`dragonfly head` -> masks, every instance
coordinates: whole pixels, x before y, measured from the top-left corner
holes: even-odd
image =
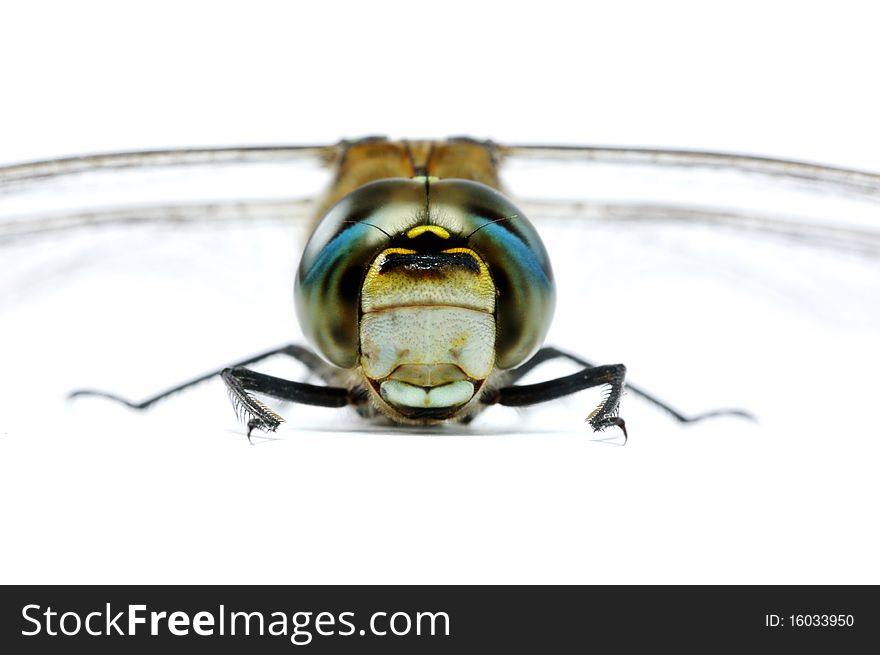
[[[378,409],[395,420],[421,423],[444,420],[466,414],[494,368],[511,369],[526,361],[541,345],[551,320],[555,299],[553,277],[547,253],[532,225],[512,203],[494,189],[475,182],[429,178],[394,178],[368,184],[349,194],[327,212],[307,245],[298,271],[295,290],[297,312],[306,337],[325,359],[342,368],[359,369]]]

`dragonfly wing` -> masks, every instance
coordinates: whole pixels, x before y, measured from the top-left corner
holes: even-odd
[[[866,226],[836,224],[837,215],[832,215],[832,221],[819,221],[790,212],[786,215],[782,215],[732,207],[700,206],[670,202],[640,202],[589,200],[523,200],[518,203],[527,216],[551,216],[598,223],[609,223],[621,225],[640,223],[667,224],[687,223],[709,225],[723,230],[759,232],[822,247],[874,256],[880,255],[880,231]]]
[[[703,223],[727,230],[763,232],[828,247],[880,255],[880,174],[801,162],[721,153],[641,149],[538,146],[499,147],[505,180],[530,213],[575,217],[587,221],[678,223]]]
[[[880,360],[875,338],[880,332],[880,179],[876,174],[784,161],[706,153],[614,149],[518,147],[500,150],[503,179],[525,213],[539,226],[553,261],[559,288],[559,302],[550,340],[600,362],[625,362],[631,380],[690,413],[731,404],[754,412],[771,433],[798,433],[804,438],[857,438],[873,422],[871,392]],[[621,411],[637,422],[653,411],[628,398]],[[727,424],[716,422],[710,431],[725,429]]]
[[[94,289],[107,286],[108,271],[119,278],[149,271],[158,288],[162,270],[188,262],[190,276],[208,269],[213,258],[222,261],[252,259],[248,266],[256,273],[268,252],[280,258],[284,273],[296,258],[307,234],[316,199],[329,182],[333,170],[328,165],[338,153],[338,146],[321,147],[225,148],[121,153],[76,157],[0,167],[0,242],[4,265],[0,281],[0,296],[11,302],[23,298],[62,293],[77,280],[95,279]],[[140,289],[140,281],[126,286],[129,290]],[[183,276],[177,275],[176,284],[183,286]],[[144,295],[152,295],[144,280]]]
[[[803,182],[813,188],[822,186],[838,192],[846,192],[876,196],[880,195],[880,175],[869,172],[808,162],[723,152],[644,148],[542,145],[495,145],[497,155],[503,164],[532,161],[614,166],[621,168],[633,168],[644,167],[656,170],[679,170],[732,172],[770,178],[785,182]]]
[[[7,423],[21,434],[45,435],[48,422],[64,423],[63,399],[70,390],[84,386],[108,388],[133,397],[159,389],[196,371],[210,370],[269,345],[300,340],[291,299],[295,265],[302,248],[315,201],[333,175],[326,162],[330,149],[260,150],[253,156],[220,158],[190,151],[154,156],[115,155],[7,167],[0,176],[0,322],[4,327],[4,359],[11,374],[0,385],[0,393],[16,410]],[[163,425],[198,424],[199,391],[194,392],[194,404],[179,407],[169,402]],[[207,383],[209,399],[221,398],[217,418],[227,413],[221,384]],[[73,410],[89,411],[89,403],[74,403]],[[287,376],[302,377],[303,371],[295,370]]]
[[[82,228],[114,225],[176,225],[201,222],[211,223],[281,219],[298,220],[311,213],[311,202],[327,183],[331,165],[340,152],[339,146],[213,148],[117,153],[65,158],[0,167],[0,243],[17,239]]]
[[[341,151],[341,144],[325,146],[259,146],[192,148],[120,152],[66,157],[20,163],[0,168],[0,188],[5,190],[51,179],[108,171],[135,170],[145,171],[168,168],[185,168],[235,164],[265,164],[309,161],[328,164],[334,163]]]

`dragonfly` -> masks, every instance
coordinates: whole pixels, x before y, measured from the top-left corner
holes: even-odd
[[[290,283],[305,343],[285,343],[137,400],[106,390],[78,389],[72,397],[101,397],[140,410],[212,378],[222,379],[247,430],[275,431],[285,419],[264,398],[332,408],[352,407],[363,418],[415,425],[471,421],[492,406],[533,406],[599,386],[605,390],[586,420],[594,431],[615,427],[628,434],[619,408],[625,391],[683,423],[761,415],[742,409],[709,409],[688,413],[626,379],[626,349],[618,361],[597,363],[582,354],[591,344],[577,343],[578,351],[544,344],[553,319],[602,339],[615,332],[639,335],[636,348],[667,352],[661,370],[677,378],[699,375],[712,388],[706,367],[693,366],[678,340],[699,334],[715,342],[719,388],[740,392],[780,375],[763,353],[737,370],[719,351],[744,352],[779,332],[763,312],[711,304],[719,278],[743,296],[762,286],[757,308],[780,303],[795,305],[794,333],[806,326],[833,343],[840,325],[864,338],[875,329],[880,176],[868,172],[772,158],[702,151],[547,145],[505,145],[469,138],[409,141],[370,137],[327,145],[203,148],[99,154],[23,163],[0,168],[0,245],[28,285],[53,284],[51,270],[74,270],[102,243],[110,253],[124,252],[132,229],[160,229],[163,240],[173,243],[192,230],[235,231],[298,226],[306,244],[297,262],[295,246],[285,256],[298,267]],[[295,359],[317,383],[272,376],[252,368],[276,355]],[[222,261],[244,279],[265,256],[259,245]],[[561,361],[578,369],[573,372],[526,384],[543,366]],[[645,301],[627,314],[626,299],[632,289],[652,288],[660,304]],[[52,241],[63,254],[79,253],[79,265],[33,254]],[[663,251],[673,279],[659,282],[650,251]],[[795,276],[817,272],[825,271],[825,290]],[[297,180],[308,180],[313,187],[294,197]],[[556,238],[545,247],[542,235],[556,231]]]

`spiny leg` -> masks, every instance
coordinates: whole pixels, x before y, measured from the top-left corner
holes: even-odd
[[[713,410],[690,416],[686,415],[639,387],[626,382],[625,388],[633,394],[640,397],[666,412],[676,420],[682,423],[688,423],[721,416],[737,416],[753,420],[757,420],[754,415],[744,410],[738,409],[727,409]],[[577,356],[553,347],[546,347],[541,349],[526,363],[510,372],[509,383],[514,383],[538,366],[553,359],[564,358],[584,367],[594,367],[595,365]]]
[[[626,368],[621,363],[612,365],[590,366],[574,374],[535,384],[506,386],[496,390],[481,400],[487,404],[499,404],[509,406],[524,406],[546,402],[590,388],[602,385],[609,385],[609,391],[601,403],[586,419],[590,424],[594,431],[600,431],[611,426],[620,427],[626,439],[627,435],[624,421],[617,414],[620,400],[623,391]]]
[[[314,373],[326,380],[324,373],[328,367],[318,356],[306,348],[295,344],[290,344],[272,349],[190,380],[139,402],[135,402],[106,391],[87,389],[75,390],[68,395],[69,399],[80,397],[99,397],[115,401],[134,409],[143,410],[148,408],[157,402],[186,389],[220,375],[228,368],[237,368],[257,363],[275,355],[286,355],[298,360]]]
[[[248,428],[247,434],[249,441],[253,430],[275,431],[284,419],[251,394],[250,392],[260,393],[277,399],[309,405],[338,408],[343,407],[353,402],[347,389],[339,387],[320,386],[290,381],[256,372],[240,367],[224,369],[220,374],[228,389],[234,408]]]

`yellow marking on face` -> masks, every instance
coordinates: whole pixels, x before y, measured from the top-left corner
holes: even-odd
[[[449,232],[445,229],[436,225],[420,225],[410,229],[406,234],[408,238],[413,239],[426,232],[429,232],[443,239],[451,238]]]
[[[382,262],[386,259],[388,254],[415,254],[418,252],[416,250],[404,248],[396,247],[392,247],[384,250],[374,261],[373,265],[378,269]]]
[[[491,313],[495,312],[496,290],[487,266],[474,251],[466,248],[452,248],[442,252],[451,254],[462,253],[470,255],[478,263],[480,270],[479,274],[459,268],[443,269],[427,274],[421,271],[409,271],[397,269],[381,273],[383,264],[391,254],[416,254],[414,250],[399,248],[389,248],[378,255],[370,267],[361,288],[361,312],[368,313],[395,306],[457,306]]]

